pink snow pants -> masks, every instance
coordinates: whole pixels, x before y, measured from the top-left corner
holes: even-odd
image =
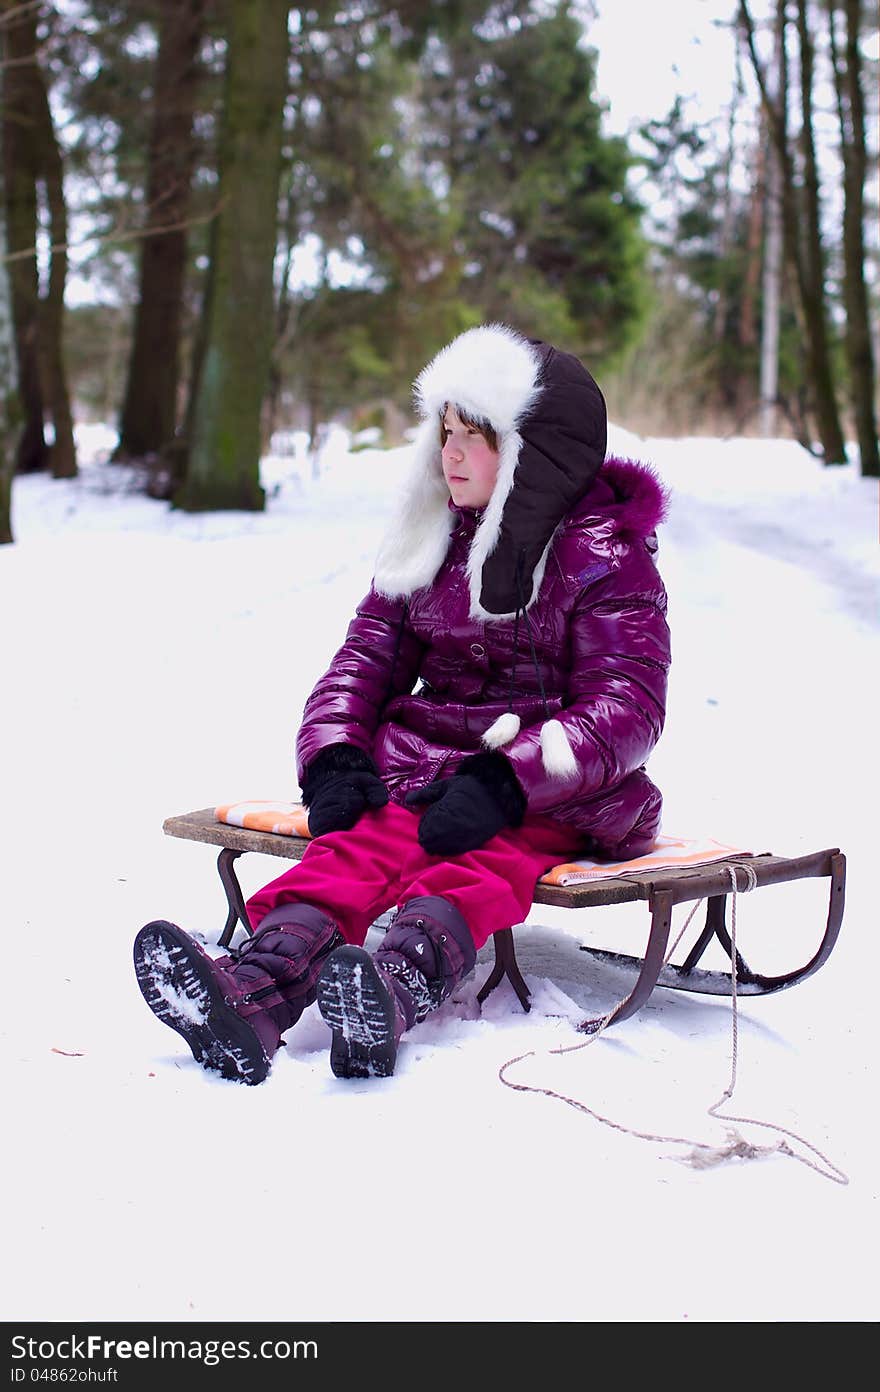
[[[253,931],[269,911],[286,903],[308,903],[330,914],[349,943],[362,944],[373,921],[385,911],[418,896],[441,896],[453,904],[463,916],[479,950],[494,932],[522,923],[530,910],[537,880],[549,869],[583,851],[583,834],[547,818],[527,818],[521,827],[500,832],[476,850],[448,859],[426,853],[416,839],[420,813],[390,802],[384,808],[366,812],[352,829],[325,834],[311,842],[302,860],[249,898],[246,906]]]

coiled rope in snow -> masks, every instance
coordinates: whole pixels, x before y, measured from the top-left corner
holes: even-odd
[[[516,1064],[535,1056],[535,1050],[509,1059],[500,1067],[498,1076],[505,1086],[517,1091],[541,1094],[562,1101],[612,1129],[655,1143],[681,1145],[689,1148],[688,1153],[675,1158],[697,1169],[709,1168],[731,1159],[761,1159],[773,1154],[781,1154],[798,1161],[832,1182],[847,1186],[849,1177],[817,1147],[795,1132],[773,1122],[722,1113],[718,1110],[732,1098],[736,1084],[739,1052],[738,1027],[736,922],[738,892],[748,892],[757,886],[757,875],[752,867],[741,863],[739,867],[726,866],[731,882],[731,926],[730,937],[732,1038],[730,1079],[724,1092],[706,1111],[718,1121],[766,1128],[777,1132],[780,1138],[772,1145],[760,1146],[748,1141],[737,1129],[728,1129],[726,1142],[719,1146],[682,1137],[645,1132],[626,1126],[603,1115],[574,1098],[550,1088],[511,1081],[507,1074]],[[550,1055],[560,1055],[579,1051],[595,1043],[616,1013],[616,1005],[595,1023],[588,1038],[579,1044],[549,1050]],[[694,905],[665,958],[666,966],[703,900]],[[737,885],[736,867],[745,871],[746,882],[741,891]],[[798,1153],[789,1143],[790,1138],[810,1153]]]

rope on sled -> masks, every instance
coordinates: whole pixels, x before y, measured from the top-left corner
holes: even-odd
[[[730,936],[732,1041],[730,1079],[724,1092],[707,1110],[708,1115],[719,1121],[769,1128],[781,1137],[772,1145],[760,1146],[748,1141],[736,1128],[728,1128],[726,1144],[717,1146],[683,1137],[655,1134],[634,1129],[606,1117],[574,1098],[550,1088],[513,1082],[505,1074],[517,1064],[535,1055],[535,1050],[509,1059],[500,1067],[498,1075],[504,1085],[514,1090],[545,1095],[564,1102],[612,1129],[655,1143],[682,1145],[690,1148],[688,1153],[674,1158],[697,1169],[711,1168],[730,1159],[760,1159],[773,1154],[783,1154],[811,1168],[822,1177],[844,1186],[849,1184],[849,1177],[817,1147],[795,1132],[773,1122],[721,1113],[718,1109],[732,1098],[736,1084],[738,1061],[738,1026],[736,922],[738,892],[748,892],[757,886],[757,876],[752,866],[740,864],[746,876],[746,884],[739,891],[734,866],[725,867],[731,879],[731,927]],[[551,1055],[560,1055],[579,1051],[595,1043],[618,1010],[616,1005],[597,1021],[588,1038],[581,1043],[548,1050]],[[667,964],[703,900],[699,900],[694,905],[664,960]],[[795,1141],[814,1156],[800,1154],[790,1146],[786,1137]]]

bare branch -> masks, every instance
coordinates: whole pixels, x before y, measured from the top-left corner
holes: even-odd
[[[787,142],[779,108],[770,93],[766,73],[757,52],[755,44],[755,25],[745,0],[739,0],[739,14],[749,53],[751,63],[759,89],[763,109],[767,117],[774,143],[781,154],[785,154]]]
[[[8,0],[0,0],[0,30],[16,23],[31,12],[42,8],[43,0],[23,0],[17,4],[10,4]]]
[[[226,202],[226,198],[221,198],[215,206],[205,215],[147,228],[141,228],[117,231],[103,236],[90,236],[75,244],[67,242],[50,245],[47,250],[52,253],[67,253],[79,247],[97,242],[101,245],[109,245],[131,241],[141,240],[166,233],[202,225],[211,221],[219,214]],[[36,255],[38,248],[34,246],[5,255],[2,260],[6,263],[25,259]]]
[[[36,50],[32,53],[23,57],[6,59],[0,61],[0,67],[6,70],[35,66],[39,67],[43,50]]]

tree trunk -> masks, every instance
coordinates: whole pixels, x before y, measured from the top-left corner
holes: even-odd
[[[45,399],[54,429],[54,440],[49,457],[53,478],[76,477],[77,466],[72,413],[63,356],[63,334],[64,302],[68,262],[67,249],[67,217],[63,183],[63,163],[55,132],[45,84],[39,68],[34,66],[34,135],[37,147],[37,167],[44,181],[49,215],[50,255],[48,289],[40,304],[39,333],[38,337],[41,374]]]
[[[14,0],[1,0],[0,11],[5,11],[6,56],[9,62],[3,122],[9,238],[19,372],[25,421],[19,452],[19,468],[25,472],[50,464],[55,477],[73,477],[77,471],[71,408],[64,367],[62,338],[67,260],[67,220],[63,184],[63,166],[37,50],[37,8],[17,5]],[[45,298],[40,298],[36,249],[38,184],[43,183],[49,220],[49,278]],[[44,438],[44,419],[47,412],[52,422],[55,439],[50,451]]]
[[[174,501],[185,509],[263,509],[264,495],[259,479],[261,406],[267,385],[274,332],[273,279],[284,104],[287,90],[288,5],[281,0],[230,0],[224,113],[219,158],[219,210],[212,231],[212,259],[204,351],[193,413],[193,430],[185,480]]]
[[[213,278],[216,255],[218,219],[216,215],[209,227],[208,265],[203,282],[200,311],[195,322],[184,424],[181,434],[163,448],[160,469],[148,491],[161,498],[176,500],[181,494],[188,476],[191,445],[195,431],[196,414],[202,378],[202,366],[206,353],[209,322],[209,310],[212,302]]]
[[[778,153],[771,139],[767,144],[765,160],[766,179],[765,192],[765,229],[762,286],[762,319],[760,369],[761,432],[766,439],[775,435],[777,428],[777,404],[779,393],[779,346],[783,252],[782,169]],[[784,9],[781,3],[777,10],[774,51],[774,90],[770,95],[780,113],[784,113],[784,103],[787,90],[787,65],[784,28]],[[766,130],[769,123],[765,114],[762,124]]]
[[[320,462],[321,450],[324,442],[322,434],[323,421],[322,416],[322,405],[319,384],[316,382],[307,384],[306,392],[307,424],[308,442],[307,447],[308,455],[311,461],[311,477],[316,481],[320,476]]]
[[[729,258],[733,247],[735,222],[732,180],[734,164],[735,133],[739,117],[739,109],[743,99],[743,88],[740,55],[740,43],[737,37],[735,58],[736,70],[734,88],[728,112],[727,138],[724,158],[721,167],[723,174],[722,212],[717,251],[718,262],[724,262]],[[715,340],[720,344],[724,341],[730,305],[730,297],[727,285],[722,277],[715,306],[713,329]],[[743,384],[741,371],[737,371],[736,380],[729,384],[734,408],[738,406]]]
[[[820,196],[813,127],[813,44],[808,25],[807,0],[797,0],[797,25],[799,37],[801,78],[800,87],[802,122],[801,135],[804,163],[804,207],[803,226],[806,280],[805,311],[808,323],[808,340],[811,350],[811,374],[815,396],[818,427],[826,465],[846,464],[846,452],[835,396],[830,354],[825,289],[825,257],[821,234]]]
[[[192,128],[199,75],[197,54],[205,28],[206,0],[163,0],[155,75],[147,186],[147,217],[141,250],[139,292],[127,380],[115,458],[140,458],[159,453],[172,441],[177,423],[182,307],[187,255],[187,219],[196,153]]]
[[[262,419],[263,448],[268,450],[273,435],[277,427],[283,386],[282,365],[284,351],[293,329],[292,305],[290,289],[294,252],[298,235],[296,223],[294,192],[294,179],[291,173],[285,196],[285,212],[283,220],[284,251],[275,316],[275,332]]]
[[[753,350],[758,341],[758,289],[760,281],[765,220],[765,202],[767,194],[767,174],[766,143],[760,134],[754,156],[754,182],[750,194],[746,246],[746,265],[743,283],[741,308],[738,330],[738,344],[743,351]]]
[[[17,0],[0,0],[0,12],[3,16],[4,101],[2,123],[6,224],[13,316],[22,424],[16,458],[17,472],[32,472],[46,468],[49,456],[44,430],[44,407],[39,358],[39,285],[36,255],[37,227],[37,174],[34,158],[33,128],[29,101],[31,72],[36,46],[36,10],[22,7]]]
[[[771,147],[767,152],[766,208],[763,275],[762,280],[762,322],[760,372],[761,427],[764,437],[772,437],[777,431],[776,417],[779,389],[779,349],[783,250],[781,170],[777,152]]]
[[[12,287],[6,260],[6,214],[4,168],[0,160],[0,545],[14,541],[12,526],[11,506],[12,486],[16,460],[16,443],[19,425],[19,415],[17,385],[18,377],[12,302]],[[0,110],[4,99],[4,75],[3,48],[0,44]]]
[[[865,279],[864,190],[867,166],[864,99],[859,41],[862,0],[845,0],[846,30],[845,55],[841,63],[834,28],[836,3],[828,1],[832,53],[841,135],[841,148],[844,171],[843,250],[844,256],[844,300],[846,311],[845,345],[849,370],[849,388],[860,456],[861,474],[868,477],[880,477],[880,463],[874,395],[874,361],[867,288]]]

